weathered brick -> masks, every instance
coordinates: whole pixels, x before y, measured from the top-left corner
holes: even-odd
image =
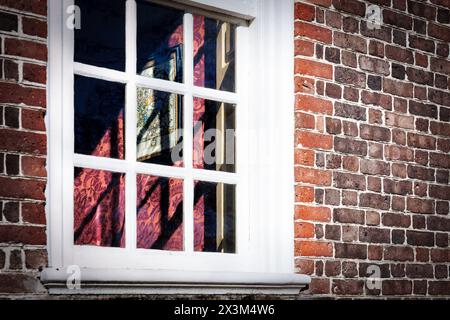
[[[363,156],[367,155],[367,142],[363,141],[360,141],[347,138],[335,137],[334,142],[334,147],[335,151],[343,153],[359,155]]]
[[[333,218],[334,222],[347,223],[364,224],[365,220],[364,215],[364,211],[360,210],[353,209],[339,208],[335,208],[333,211]]]

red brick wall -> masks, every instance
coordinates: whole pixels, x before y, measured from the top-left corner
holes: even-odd
[[[449,266],[450,262],[449,236],[450,228],[449,204],[450,196],[449,174],[450,164],[450,69],[449,52],[450,32],[449,0],[414,1],[396,0],[374,0],[365,2],[354,0],[311,0],[295,2],[295,109],[296,131],[295,160],[296,190],[295,229],[296,233],[295,250],[297,271],[311,275],[313,279],[308,294],[323,295],[450,296]],[[380,5],[384,22],[379,30],[370,30],[364,18],[366,7],[372,3]],[[369,290],[366,285],[367,269],[372,263],[379,266],[382,280],[381,289]]]
[[[0,271],[0,295],[35,294],[45,292],[37,277],[39,268],[47,264],[45,216],[46,156],[46,141],[44,120],[46,105],[46,96],[47,24],[46,20],[47,10],[46,0],[0,0],[0,36],[1,40],[0,65]]]
[[[450,63],[449,58],[449,0],[412,2],[403,0],[376,0],[383,10],[384,22],[380,31],[369,30],[362,18],[369,3],[352,0],[296,2],[295,54],[296,122],[296,261],[297,271],[312,275],[313,281],[307,294],[332,296],[351,295],[450,295],[449,269],[450,259],[449,240],[450,98],[449,87]],[[46,0],[0,0],[0,295],[46,294],[37,277],[39,269],[47,264],[45,215],[46,157],[45,115],[46,105],[46,71],[47,49]],[[383,279],[381,290],[368,290],[365,285],[366,271],[370,264],[379,265]]]

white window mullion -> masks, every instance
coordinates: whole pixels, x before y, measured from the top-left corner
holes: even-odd
[[[186,177],[184,181],[184,199],[183,203],[184,207],[184,243],[186,252],[192,252],[194,248],[194,232],[193,228],[194,224],[193,207],[194,194],[193,189],[192,167],[193,151],[193,98],[192,94],[193,82],[193,74],[194,70],[193,61],[193,15],[187,12],[184,16],[184,82],[189,91],[184,96],[184,124],[183,145],[184,165],[186,169]]]
[[[126,73],[128,82],[126,87],[125,126],[125,158],[127,163],[126,182],[125,190],[126,198],[126,211],[125,228],[126,246],[127,250],[136,250],[136,201],[137,196],[136,185],[136,170],[135,166],[136,158],[136,109],[137,100],[136,85],[136,72],[137,46],[136,42],[137,36],[137,20],[136,4],[135,0],[127,0],[126,5]]]

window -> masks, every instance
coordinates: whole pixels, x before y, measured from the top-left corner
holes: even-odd
[[[139,281],[154,276],[170,282],[174,277],[190,283],[206,282],[265,283],[279,284],[287,281],[291,285],[305,282],[304,278],[293,278],[293,201],[291,177],[275,157],[265,152],[278,145],[276,134],[292,133],[282,145],[288,144],[294,131],[279,129],[286,112],[266,109],[267,99],[287,100],[277,96],[277,85],[271,87],[280,73],[267,62],[265,71],[259,70],[258,61],[264,61],[263,47],[264,19],[276,2],[260,1],[260,15],[256,16],[256,1],[226,1],[66,0],[61,3],[50,2],[50,34],[49,181],[50,267],[44,274],[44,279],[64,278],[64,266],[77,265],[83,270],[82,277],[118,282],[118,278],[131,280],[130,272],[141,275]],[[282,160],[292,156],[284,166],[289,166],[293,160],[290,146],[278,153]],[[291,14],[290,0],[276,9]],[[68,28],[66,22],[75,20],[75,28]],[[181,271],[183,276],[170,274]],[[158,269],[169,273],[155,273]]]

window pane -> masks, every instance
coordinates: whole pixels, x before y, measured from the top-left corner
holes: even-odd
[[[166,165],[171,166],[182,166],[182,137],[183,121],[182,106],[183,100],[181,95],[158,91],[145,88],[137,88],[137,101],[137,160],[142,162]]]
[[[221,183],[214,183],[195,181],[194,198],[194,251],[211,252],[236,253],[235,216],[235,186]]]
[[[137,1],[137,68],[138,74],[148,77],[180,82],[182,82],[183,46],[183,11],[165,7],[144,1]]]
[[[142,175],[137,175],[137,248],[179,251],[183,250],[183,180],[158,177],[140,174]]]
[[[110,247],[125,247],[125,175],[102,170],[75,168],[74,185],[74,241],[75,245],[90,245]]]
[[[236,26],[232,24],[212,19],[197,15],[194,15],[194,85],[199,86],[226,91],[235,92],[235,42]]]
[[[194,168],[230,172],[235,172],[235,105],[228,104],[199,98],[194,98],[194,124],[194,137],[193,154]]]
[[[123,71],[125,70],[125,0],[76,0],[75,3],[80,9],[80,29],[75,28],[75,61],[81,63]]]
[[[74,85],[75,99],[74,103],[75,113],[75,153],[81,154],[120,159],[124,159],[124,116],[125,94],[125,85],[97,79],[84,77],[75,75]]]

